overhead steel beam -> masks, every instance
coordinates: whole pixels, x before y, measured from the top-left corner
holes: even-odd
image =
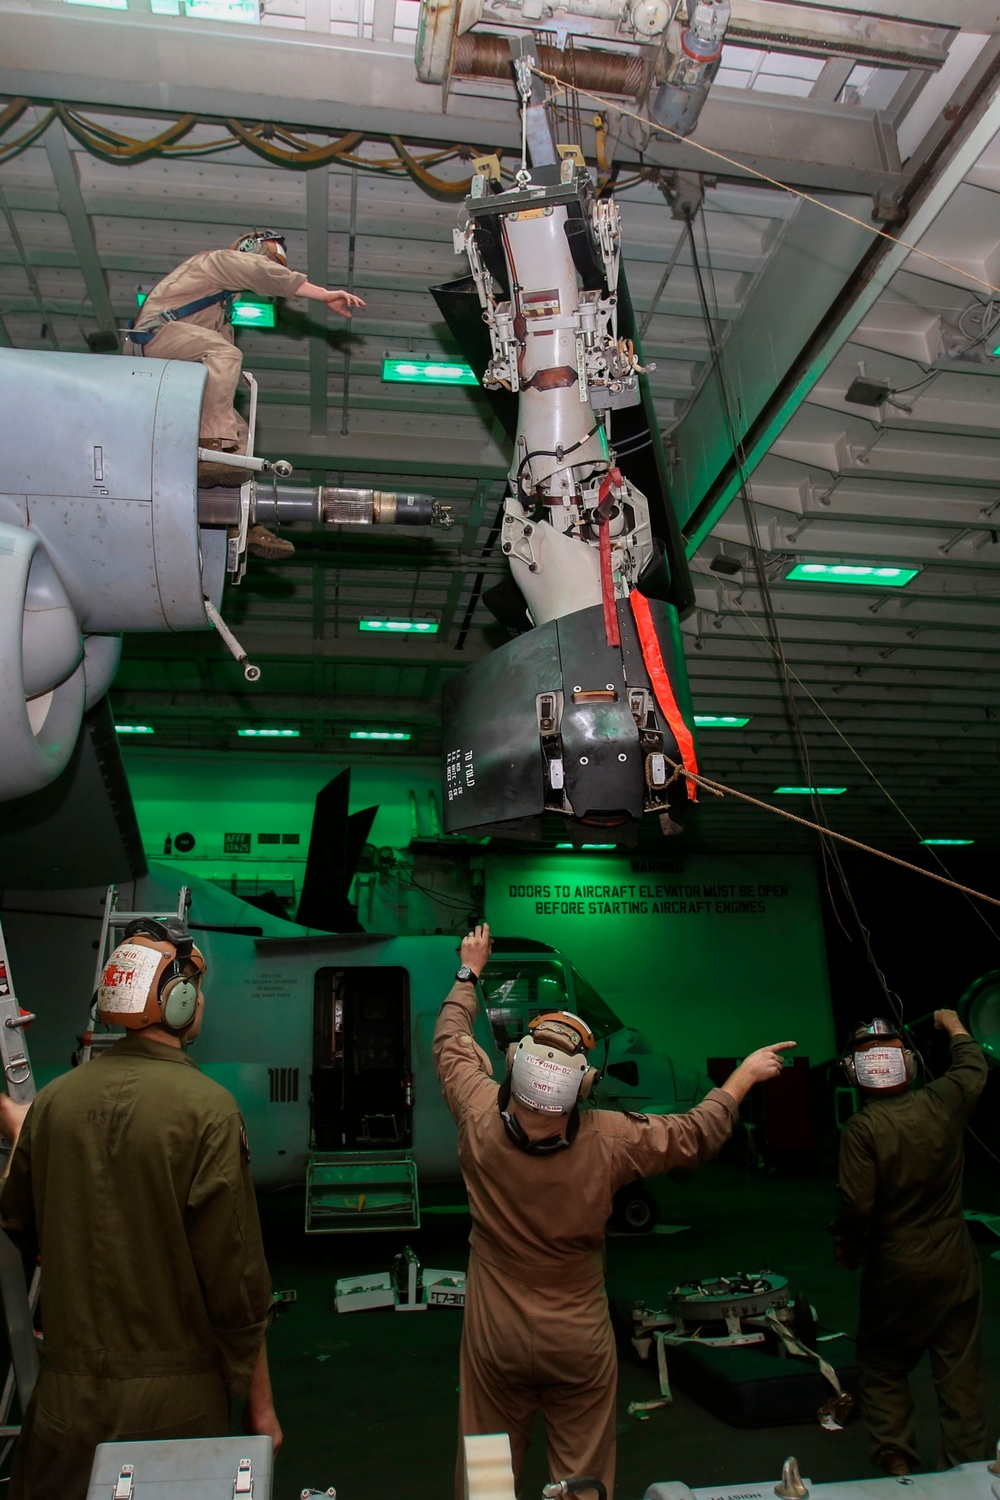
[[[117,324],[89,217],[80,187],[76,164],[65,129],[57,119],[46,130],[42,139],[56,186],[62,212],[68,224],[78,263],[83,276],[94,317],[101,332],[117,332]]]
[[[202,117],[261,119],[336,131],[357,130],[412,139],[520,150],[520,130],[515,98],[452,89],[447,115],[441,113],[440,89],[418,82],[410,49],[400,44],[161,16],[92,11],[84,17],[68,13],[65,6],[40,0],[30,13],[0,6],[4,32],[0,93],[150,111],[157,115],[194,112]],[[899,162],[885,118],[870,110],[842,108],[828,101],[791,99],[714,87],[698,124],[697,141],[644,140],[639,147],[622,138],[615,155],[625,165],[643,162],[690,170],[717,171],[720,165],[699,148],[708,146],[791,184],[867,193],[900,184]],[[585,124],[583,149],[594,155],[593,126]]]
[[[809,394],[814,385],[912,253],[909,245],[917,245],[1000,128],[1000,93],[994,80],[969,116],[938,171],[922,186],[904,230],[905,245],[888,238],[876,239],[854,281],[807,344],[788,376],[779,384],[761,414],[744,435],[746,472],[751,474]],[[694,551],[724,513],[741,488],[742,474],[734,458],[719,466],[716,479],[687,494],[685,508],[689,517],[683,526],[690,554]]]

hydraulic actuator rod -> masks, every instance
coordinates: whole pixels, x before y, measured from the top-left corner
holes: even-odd
[[[367,526],[388,524],[450,527],[452,520],[449,508],[429,494],[327,486],[308,488],[285,483],[253,483],[250,504],[250,524],[279,525],[301,522],[323,525],[341,524]],[[238,489],[199,489],[198,498],[198,520],[204,526],[237,526],[240,521],[241,493]]]

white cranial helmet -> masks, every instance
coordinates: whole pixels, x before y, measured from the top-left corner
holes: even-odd
[[[587,1062],[586,1053],[594,1044],[594,1037],[584,1021],[568,1012],[551,1012],[532,1020],[528,1035],[522,1038],[514,1050],[510,1073],[511,1094],[521,1104],[540,1112],[560,1115],[571,1113],[580,1098],[589,1095],[595,1079],[595,1071]]]
[[[526,1037],[517,1045],[511,1073],[511,1093],[518,1102],[537,1111],[554,1114],[569,1114],[577,1103],[584,1076],[589,1070],[586,1058],[578,1054],[570,1056]]]

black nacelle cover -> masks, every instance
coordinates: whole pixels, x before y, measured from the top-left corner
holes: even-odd
[[[536,702],[538,694],[563,692],[561,743],[566,791],[577,821],[597,826],[637,821],[643,817],[645,770],[639,731],[629,705],[628,688],[651,687],[629,602],[618,601],[621,647],[608,647],[601,606],[591,607],[529,630],[446,683],[443,695],[444,813],[446,832],[474,831],[539,838],[546,793],[546,765],[540,737]],[[676,612],[668,604],[650,600],[650,610],[665,665],[682,709],[688,707],[683,675],[678,670],[679,647]],[[685,784],[677,781],[670,790],[670,813],[675,822],[682,822],[687,800]],[[574,693],[606,690],[610,684],[616,691],[615,701],[574,702]],[[664,752],[679,762],[679,748],[660,714]]]

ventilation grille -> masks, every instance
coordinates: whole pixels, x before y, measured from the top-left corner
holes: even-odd
[[[299,1097],[299,1068],[284,1068],[269,1068],[270,1094],[270,1103],[276,1103],[297,1102]]]

